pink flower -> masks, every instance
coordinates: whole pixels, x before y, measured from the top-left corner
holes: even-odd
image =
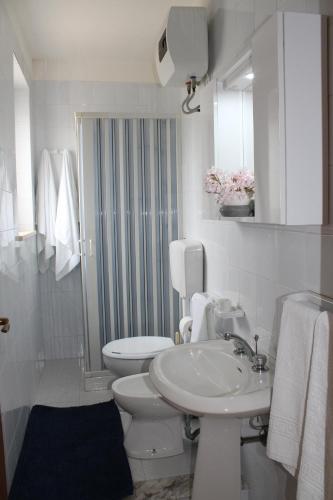
[[[255,186],[254,175],[248,171],[242,170],[230,173],[212,167],[207,173],[204,180],[204,187],[206,192],[215,195],[217,203],[222,204],[242,203],[246,204],[254,196],[255,190]]]
[[[204,180],[205,190],[208,193],[217,194],[221,193],[222,188],[223,176],[223,172],[212,167],[207,173]]]

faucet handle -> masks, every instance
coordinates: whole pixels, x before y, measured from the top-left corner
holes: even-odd
[[[230,341],[232,337],[232,336],[231,332],[224,332],[223,335],[224,340]]]
[[[254,363],[252,366],[252,370],[259,373],[264,372],[269,370],[269,369],[266,365],[267,361],[267,357],[263,354],[258,354],[258,347],[257,349],[259,337],[257,334],[254,336],[255,344],[255,354],[253,358]]]
[[[257,346],[258,344],[259,336],[257,334],[254,336],[255,344],[255,353],[257,356],[258,352]]]
[[[269,369],[266,365],[267,361],[267,357],[263,354],[256,354],[253,359],[254,363],[252,366],[252,371],[260,373],[268,371]]]

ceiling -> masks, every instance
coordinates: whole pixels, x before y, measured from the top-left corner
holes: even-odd
[[[46,61],[59,61],[67,65],[74,61],[76,66],[80,60],[86,65],[88,61],[100,62],[124,65],[152,65],[155,44],[169,9],[172,5],[193,6],[208,6],[210,0],[7,0],[7,7],[19,28],[23,39],[33,60]]]

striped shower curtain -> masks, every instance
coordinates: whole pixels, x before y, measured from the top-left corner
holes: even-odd
[[[117,119],[95,119],[94,124],[94,153],[96,256],[98,290],[99,320],[102,344],[119,338],[143,335],[155,335],[170,336],[177,329],[179,321],[179,297],[171,287],[169,264],[169,242],[178,238],[178,193],[176,119]]]

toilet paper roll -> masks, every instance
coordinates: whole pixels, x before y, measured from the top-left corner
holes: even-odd
[[[192,321],[193,323],[192,317],[188,316],[184,316],[180,321],[179,326],[179,330],[185,344],[190,342],[192,326]]]

